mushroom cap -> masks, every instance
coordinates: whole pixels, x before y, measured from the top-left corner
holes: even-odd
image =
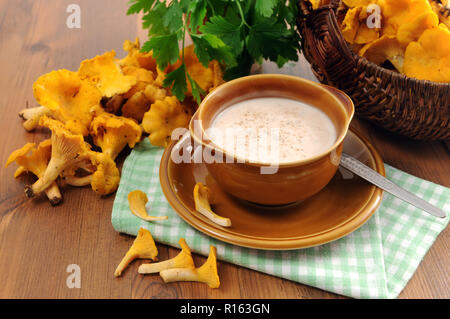
[[[383,35],[376,40],[363,46],[360,50],[358,54],[365,57],[369,60],[377,64],[381,65],[388,59],[396,68],[401,73],[403,69],[404,49],[394,36]]]
[[[150,134],[149,139],[153,145],[158,146],[166,147],[171,139],[171,135],[173,130],[180,127],[187,127],[189,123],[190,117],[186,108],[180,103],[176,97],[172,96],[166,98],[163,100],[159,100],[152,104],[149,111],[145,113],[142,123],[142,125],[145,131]]]
[[[23,147],[12,152],[9,156],[6,163],[5,167],[8,167],[11,163],[15,161],[19,158],[26,156],[35,146],[37,144],[33,143],[26,143]]]
[[[137,217],[142,219],[146,221],[163,220],[165,220],[169,218],[166,216],[149,216],[146,209],[146,203],[148,202],[148,198],[146,194],[140,190],[133,190],[135,191],[131,191],[128,195],[128,201],[131,212]]]
[[[146,91],[146,86],[139,91],[135,93],[126,101],[122,107],[122,114],[124,117],[131,118],[135,120],[140,123],[143,119],[144,115],[150,108],[152,102],[148,99],[144,92]],[[148,86],[152,86],[152,84],[148,84]]]
[[[439,19],[436,13],[434,13],[431,8],[413,18],[410,23],[406,23],[400,26],[397,32],[397,39],[402,46],[406,47],[410,42],[417,41],[424,31],[433,27],[437,27],[439,23]]]
[[[431,7],[428,0],[397,0],[393,1],[389,0],[378,0],[383,18],[383,34],[395,36],[402,25],[409,24],[420,15],[431,10]]]
[[[51,141],[52,145],[52,155],[51,157],[65,163],[65,168],[60,167],[61,171],[75,163],[81,160],[83,156],[88,154],[90,150],[90,146],[84,140],[83,136],[80,134],[74,134],[69,130],[60,122],[43,115],[40,120],[39,124],[48,128],[52,131]]]
[[[197,272],[202,281],[208,284],[212,288],[218,288],[220,285],[220,280],[218,275],[217,266],[217,252],[216,247],[210,245],[210,252],[207,260],[201,267],[197,269]]]
[[[34,96],[39,103],[49,109],[52,116],[64,123],[65,127],[75,134],[81,134],[87,137],[89,126],[92,120],[92,110],[99,109],[100,105],[101,95],[98,89],[86,82],[81,80],[76,72],[62,69],[62,70],[53,71],[41,76],[33,85]]]
[[[84,80],[88,81],[99,89],[103,97],[111,97],[117,94],[122,94],[130,90],[130,88],[136,84],[137,80],[135,76],[128,75],[124,75],[118,63],[119,60],[115,58],[115,51],[113,50],[102,55],[99,55],[94,58],[82,61],[78,73],[79,77]]]
[[[28,156],[17,158],[16,162],[27,171],[31,172],[38,177],[41,177],[44,173],[47,167],[51,157],[51,149],[52,151],[51,138],[43,141],[39,144],[37,148],[33,149],[30,155]]]
[[[406,49],[405,54],[404,68],[403,69],[405,74],[410,77],[414,77],[420,79],[425,79],[437,82],[450,82],[450,32],[446,26],[441,23],[438,27],[425,30],[418,40],[417,42],[411,42]]]
[[[127,92],[123,94],[124,99],[128,99],[134,95],[135,93],[143,91],[145,89],[146,85],[150,84],[154,82],[154,76],[153,72],[137,66],[130,66],[124,65],[126,66],[122,66],[122,70],[123,74],[133,76],[135,77],[137,81],[135,85],[130,88]]]
[[[148,52],[141,52],[140,47],[140,43],[137,37],[134,42],[127,40],[124,42],[123,47],[124,51],[128,52],[127,56],[119,61],[120,66],[133,66],[143,68],[150,71],[155,72],[157,66],[156,59],[154,59],[152,55],[152,51]]]
[[[96,171],[92,174],[91,187],[96,193],[100,195],[107,195],[112,193],[117,190],[119,184],[120,178],[120,173],[115,163],[111,158],[111,157],[103,153],[91,152],[91,159],[93,164],[97,167]]]
[[[140,141],[142,133],[141,127],[133,120],[122,116],[118,116],[105,112],[94,118],[91,124],[90,132],[94,142],[97,146],[101,147],[103,152],[109,155],[113,160],[127,144],[130,148],[134,147],[136,143]]]

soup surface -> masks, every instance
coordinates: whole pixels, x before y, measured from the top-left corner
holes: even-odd
[[[274,97],[264,97],[251,99],[239,102],[227,108],[215,117],[207,134],[217,146],[242,159],[246,159],[251,162],[272,163],[286,163],[311,158],[322,153],[331,147],[336,141],[337,133],[334,125],[330,118],[320,109],[293,99]]]

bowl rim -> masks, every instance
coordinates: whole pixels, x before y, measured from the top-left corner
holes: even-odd
[[[343,91],[337,89],[349,103],[350,111],[341,100],[323,85],[307,79],[295,76],[283,74],[257,74],[242,77],[232,80],[223,84],[211,92],[205,97],[192,117],[189,124],[189,130],[194,141],[210,149],[218,150],[228,157],[233,159],[235,163],[240,163],[252,166],[261,167],[265,166],[276,165],[280,168],[285,168],[309,164],[319,160],[336,150],[343,141],[348,132],[352,120],[355,113],[355,109],[354,104],[350,97]],[[242,158],[228,152],[213,142],[205,132],[201,119],[199,124],[201,129],[202,136],[207,138],[209,141],[207,144],[204,138],[195,135],[194,122],[200,118],[204,111],[204,106],[214,95],[230,86],[237,85],[245,81],[254,81],[262,78],[283,79],[288,79],[312,86],[316,88],[336,101],[346,116],[347,120],[343,127],[342,131],[337,137],[333,145],[324,151],[314,156],[299,160],[287,162],[277,163],[250,161],[248,159]]]

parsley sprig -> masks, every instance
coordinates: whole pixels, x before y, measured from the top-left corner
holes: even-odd
[[[217,60],[224,68],[226,80],[249,74],[253,62],[261,63],[265,59],[273,61],[281,67],[288,61],[297,61],[300,48],[300,40],[296,27],[297,8],[296,1],[274,0],[173,0],[169,2],[156,0],[130,0],[127,15],[143,12],[143,28],[148,30],[148,41],[143,44],[141,51],[146,52],[153,50],[153,54],[160,69],[165,69],[169,64],[173,64],[179,59],[181,50],[181,65],[167,75],[163,85],[171,89],[173,94],[180,100],[184,100],[188,80],[191,86],[194,98],[199,102],[204,93],[188,73],[184,60],[184,42],[187,35],[191,38],[194,45],[194,51],[201,63],[206,67],[211,60]]]

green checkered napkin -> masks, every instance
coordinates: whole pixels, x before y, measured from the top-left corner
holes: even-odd
[[[386,193],[379,209],[367,223],[349,235],[334,242],[311,248],[286,251],[268,251],[241,247],[225,243],[207,236],[193,228],[183,221],[171,207],[163,195],[159,181],[159,165],[163,149],[151,146],[147,139],[135,147],[124,163],[120,185],[116,195],[112,213],[112,223],[115,231],[135,235],[140,227],[150,230],[155,241],[177,247],[179,238],[183,237],[194,252],[207,256],[210,244],[216,246],[219,259],[245,267],[340,294],[357,298],[395,298],[402,290],[417,268],[420,262],[441,231],[448,225],[449,217],[442,219],[434,217]],[[450,208],[450,189],[416,178],[385,164],[387,178],[448,212]],[[129,209],[127,198],[128,192],[139,189],[147,193],[149,200],[148,207],[150,215],[169,215],[169,220],[154,222],[146,222],[132,215]]]

